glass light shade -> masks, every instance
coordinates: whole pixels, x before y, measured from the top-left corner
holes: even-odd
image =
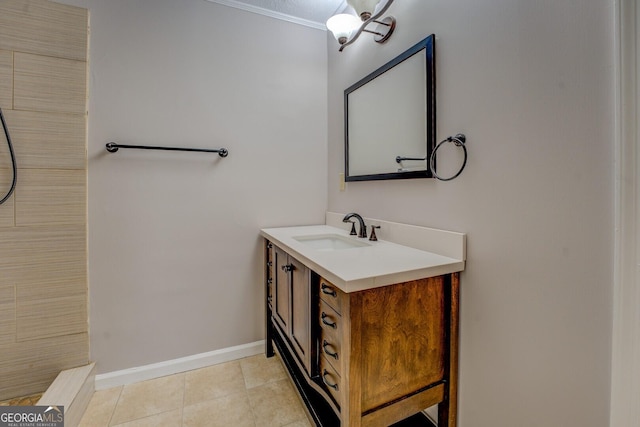
[[[376,7],[380,0],[347,0],[347,2],[356,12],[360,17],[364,20],[368,19],[373,14]]]
[[[331,31],[340,44],[343,44],[347,41],[353,30],[360,26],[360,20],[352,14],[338,14],[331,17],[326,23],[327,28]]]

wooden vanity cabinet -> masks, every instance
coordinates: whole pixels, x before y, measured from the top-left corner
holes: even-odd
[[[295,278],[292,274],[294,290],[289,295],[290,321],[308,322],[309,345],[305,354],[309,355],[308,364],[300,363],[300,353],[292,358],[290,353],[299,351],[296,339],[301,336],[294,333],[294,328],[284,329],[275,310],[268,323],[274,326],[271,335],[267,334],[267,354],[270,354],[273,339],[314,421],[320,426],[358,427],[363,426],[432,426],[421,411],[438,403],[438,427],[455,427],[457,407],[458,325],[458,299],[459,279],[457,273],[422,279],[350,293],[343,292],[330,282],[307,269],[309,293],[305,295],[298,289],[300,301],[296,301]],[[308,307],[307,315],[292,313],[302,307]],[[287,253],[275,247],[276,259]]]
[[[272,259],[271,272],[273,294],[272,315],[273,320],[290,342],[297,356],[308,373],[311,362],[311,297],[310,272],[308,268],[277,246],[271,245],[270,254],[266,257]]]

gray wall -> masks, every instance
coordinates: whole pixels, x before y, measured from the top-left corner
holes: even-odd
[[[468,262],[462,280],[460,427],[551,425],[597,427],[608,425],[611,339],[613,160],[613,3],[594,0],[397,1],[390,10],[399,19],[396,33],[386,45],[375,45],[367,35],[340,54],[331,35],[197,0],[181,1],[65,0],[91,9],[89,133],[89,257],[91,349],[102,373],[262,339],[262,321],[258,227],[322,222],[325,208],[334,212],[357,211],[365,216],[468,232]],[[461,177],[448,183],[425,180],[348,183],[346,192],[339,192],[338,177],[343,165],[342,90],[431,32],[437,35],[438,138],[461,132],[468,135],[469,163]],[[208,157],[127,152],[105,155],[104,143],[113,140],[136,143],[227,146],[232,154],[220,162]]]
[[[323,32],[199,0],[176,1],[168,0],[69,0],[90,9],[89,166],[89,263],[91,354],[101,373],[133,367],[233,346],[263,339],[262,255],[258,231],[261,227],[323,222],[326,205],[326,40]],[[103,147],[109,141],[134,144],[228,147],[230,154],[224,160],[215,155],[122,150],[110,155]]]
[[[460,427],[515,426],[608,426],[611,340],[613,201],[613,3],[594,0],[494,0],[482,1],[410,0],[396,2],[389,11],[399,20],[396,32],[386,45],[377,45],[366,35],[339,54],[334,40],[328,34],[329,54],[329,210],[339,212],[356,211],[365,216],[468,233],[468,264],[461,278]],[[438,139],[461,132],[468,136],[469,163],[461,176],[452,182],[421,180],[347,183],[346,192],[339,192],[339,173],[343,171],[343,123],[342,90],[432,32],[436,34]]]

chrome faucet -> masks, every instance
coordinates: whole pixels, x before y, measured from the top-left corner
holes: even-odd
[[[366,238],[367,236],[366,226],[364,221],[363,219],[359,214],[355,213],[349,213],[343,218],[343,222],[350,222],[349,220],[353,217],[354,217],[358,220],[359,224],[359,232],[358,237],[361,238]]]

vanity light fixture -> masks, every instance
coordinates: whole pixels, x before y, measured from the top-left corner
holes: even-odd
[[[359,37],[362,32],[373,33],[375,42],[383,43],[389,38],[395,29],[396,21],[394,17],[390,16],[379,19],[387,10],[393,2],[393,0],[387,0],[377,13],[374,13],[375,9],[382,0],[347,0],[348,5],[352,7],[356,12],[360,19],[352,14],[338,14],[333,16],[327,21],[326,26],[333,34],[340,45],[339,51],[341,51],[347,46],[352,43]],[[373,23],[377,24],[375,31],[366,28]]]

